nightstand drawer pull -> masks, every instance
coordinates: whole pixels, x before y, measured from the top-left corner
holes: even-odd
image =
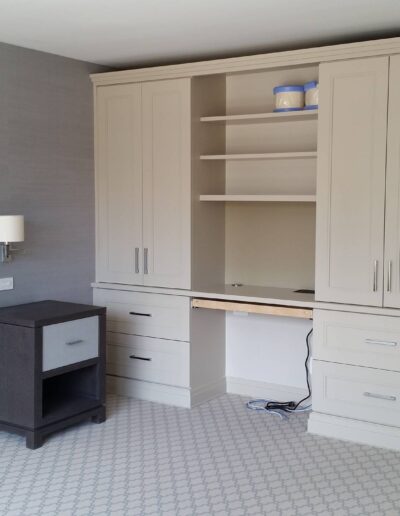
[[[396,347],[398,344],[398,342],[394,341],[389,341],[370,339],[365,339],[365,343],[375,345],[387,346],[392,347]]]
[[[66,345],[74,345],[79,344],[84,342],[84,340],[82,339],[77,339],[79,340],[75,340],[67,342],[66,341]]]
[[[135,359],[145,361],[152,361],[152,359],[150,358],[137,356],[135,355],[130,355],[129,358],[131,359]]]
[[[396,396],[379,394],[375,393],[367,392],[365,392],[362,394],[366,397],[374,398],[379,399],[391,401],[396,401]]]
[[[148,317],[152,317],[152,314],[148,313],[134,312],[129,312],[130,315],[139,316]]]

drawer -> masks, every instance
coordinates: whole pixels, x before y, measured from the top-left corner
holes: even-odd
[[[313,365],[312,379],[313,387],[313,410],[317,412],[387,425],[400,427],[400,373],[396,372],[325,362],[314,360]]]
[[[320,310],[314,310],[314,318],[313,355],[315,359],[396,371],[400,371],[400,318],[375,315],[350,313]]]
[[[99,352],[99,316],[97,316],[46,326],[43,327],[43,363],[42,370],[46,371],[97,357]]]
[[[107,327],[109,331],[152,337],[176,340],[189,341],[189,331],[190,301],[188,297],[146,293],[138,292],[118,291],[95,289],[94,294],[94,303],[107,307]]]
[[[184,387],[189,387],[189,370],[190,366],[189,343],[185,342],[113,333],[107,333],[107,373],[114,375],[128,378]]]

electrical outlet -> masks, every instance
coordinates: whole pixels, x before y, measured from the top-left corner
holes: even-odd
[[[13,277],[8,277],[10,278],[0,278],[0,291],[8,290],[12,290],[14,288]]]

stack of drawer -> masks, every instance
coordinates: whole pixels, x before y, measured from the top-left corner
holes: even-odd
[[[393,317],[322,310],[314,310],[313,367],[313,407],[314,413],[311,419],[311,431],[320,414],[355,420],[367,423],[369,431],[380,431],[370,424],[400,427],[400,318]]]
[[[94,303],[107,307],[107,363],[108,385],[110,390],[154,401],[162,401],[181,406],[190,406],[190,301],[188,297],[138,292],[94,289]]]

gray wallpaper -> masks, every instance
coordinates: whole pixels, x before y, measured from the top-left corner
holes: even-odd
[[[10,264],[0,264],[0,278],[14,276],[14,291],[0,291],[0,306],[45,299],[53,299],[82,302],[91,302],[90,282],[94,280],[94,192],[92,88],[88,73],[106,70],[99,66],[0,43],[0,214],[24,214],[26,222],[25,255],[19,256]]]

